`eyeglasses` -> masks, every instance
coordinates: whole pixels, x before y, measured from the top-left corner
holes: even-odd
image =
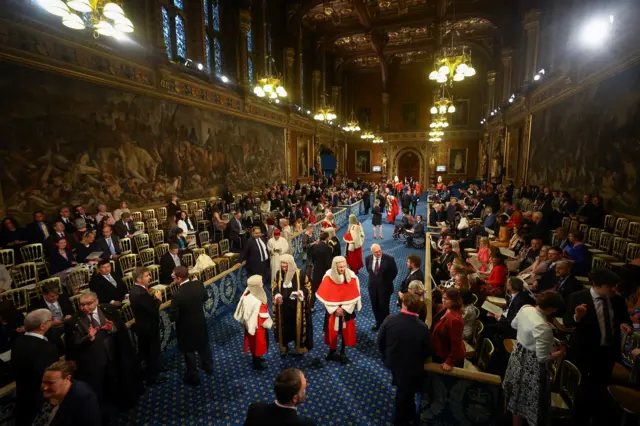
[[[94,301],[86,302],[80,302],[79,305],[82,306],[89,306],[97,302],[97,300],[92,300]]]

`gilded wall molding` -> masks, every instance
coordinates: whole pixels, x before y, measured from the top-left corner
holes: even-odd
[[[418,141],[423,142],[428,140],[429,136],[429,131],[423,131],[421,132],[391,132],[382,134],[384,139],[390,143],[398,141]],[[479,138],[481,135],[481,130],[447,130],[447,138],[466,139]]]

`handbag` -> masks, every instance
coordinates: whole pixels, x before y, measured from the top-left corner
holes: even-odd
[[[457,227],[458,230],[464,230],[469,228],[469,223],[467,218],[463,216],[460,220],[460,221]]]

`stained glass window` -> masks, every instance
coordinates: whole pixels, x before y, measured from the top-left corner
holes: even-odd
[[[212,0],[214,1],[212,5],[213,23],[213,30],[216,31],[220,31],[220,25],[219,4],[219,0]]]
[[[250,27],[249,30],[247,34],[247,48],[249,53],[253,52],[253,45],[252,34],[252,30]]]
[[[215,73],[218,77],[222,75],[222,56],[220,43],[218,38],[214,38],[214,47],[215,69]]]
[[[211,71],[211,48],[208,35],[206,33],[205,35],[205,58],[207,71],[210,75]]]
[[[272,53],[272,42],[271,29],[270,26],[267,35],[267,47],[269,55],[273,54]]]
[[[185,59],[187,58],[186,34],[185,30],[184,21],[180,15],[176,15],[175,20],[176,45],[177,47],[177,55]]]
[[[183,8],[183,0],[174,0],[174,6],[179,9],[182,10]]]
[[[253,87],[254,83],[253,74],[253,62],[252,58],[248,58],[248,76],[250,87]]]
[[[162,7],[163,31],[163,35],[167,54],[170,59],[173,57],[173,50],[171,34],[171,25],[169,15],[167,9],[164,7]]]
[[[209,0],[203,0],[204,20],[205,27],[208,27],[209,25]]]

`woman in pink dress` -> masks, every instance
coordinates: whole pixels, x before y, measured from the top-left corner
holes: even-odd
[[[353,272],[357,274],[360,268],[364,267],[362,252],[362,247],[365,237],[363,229],[356,216],[352,214],[349,217],[349,221],[348,230],[343,239],[347,243],[346,252],[346,258],[348,266]]]
[[[487,266],[490,260],[490,240],[486,237],[482,237],[480,240],[480,246],[478,250],[478,255],[477,253],[478,260],[483,264],[479,270],[481,272],[487,272]]]

